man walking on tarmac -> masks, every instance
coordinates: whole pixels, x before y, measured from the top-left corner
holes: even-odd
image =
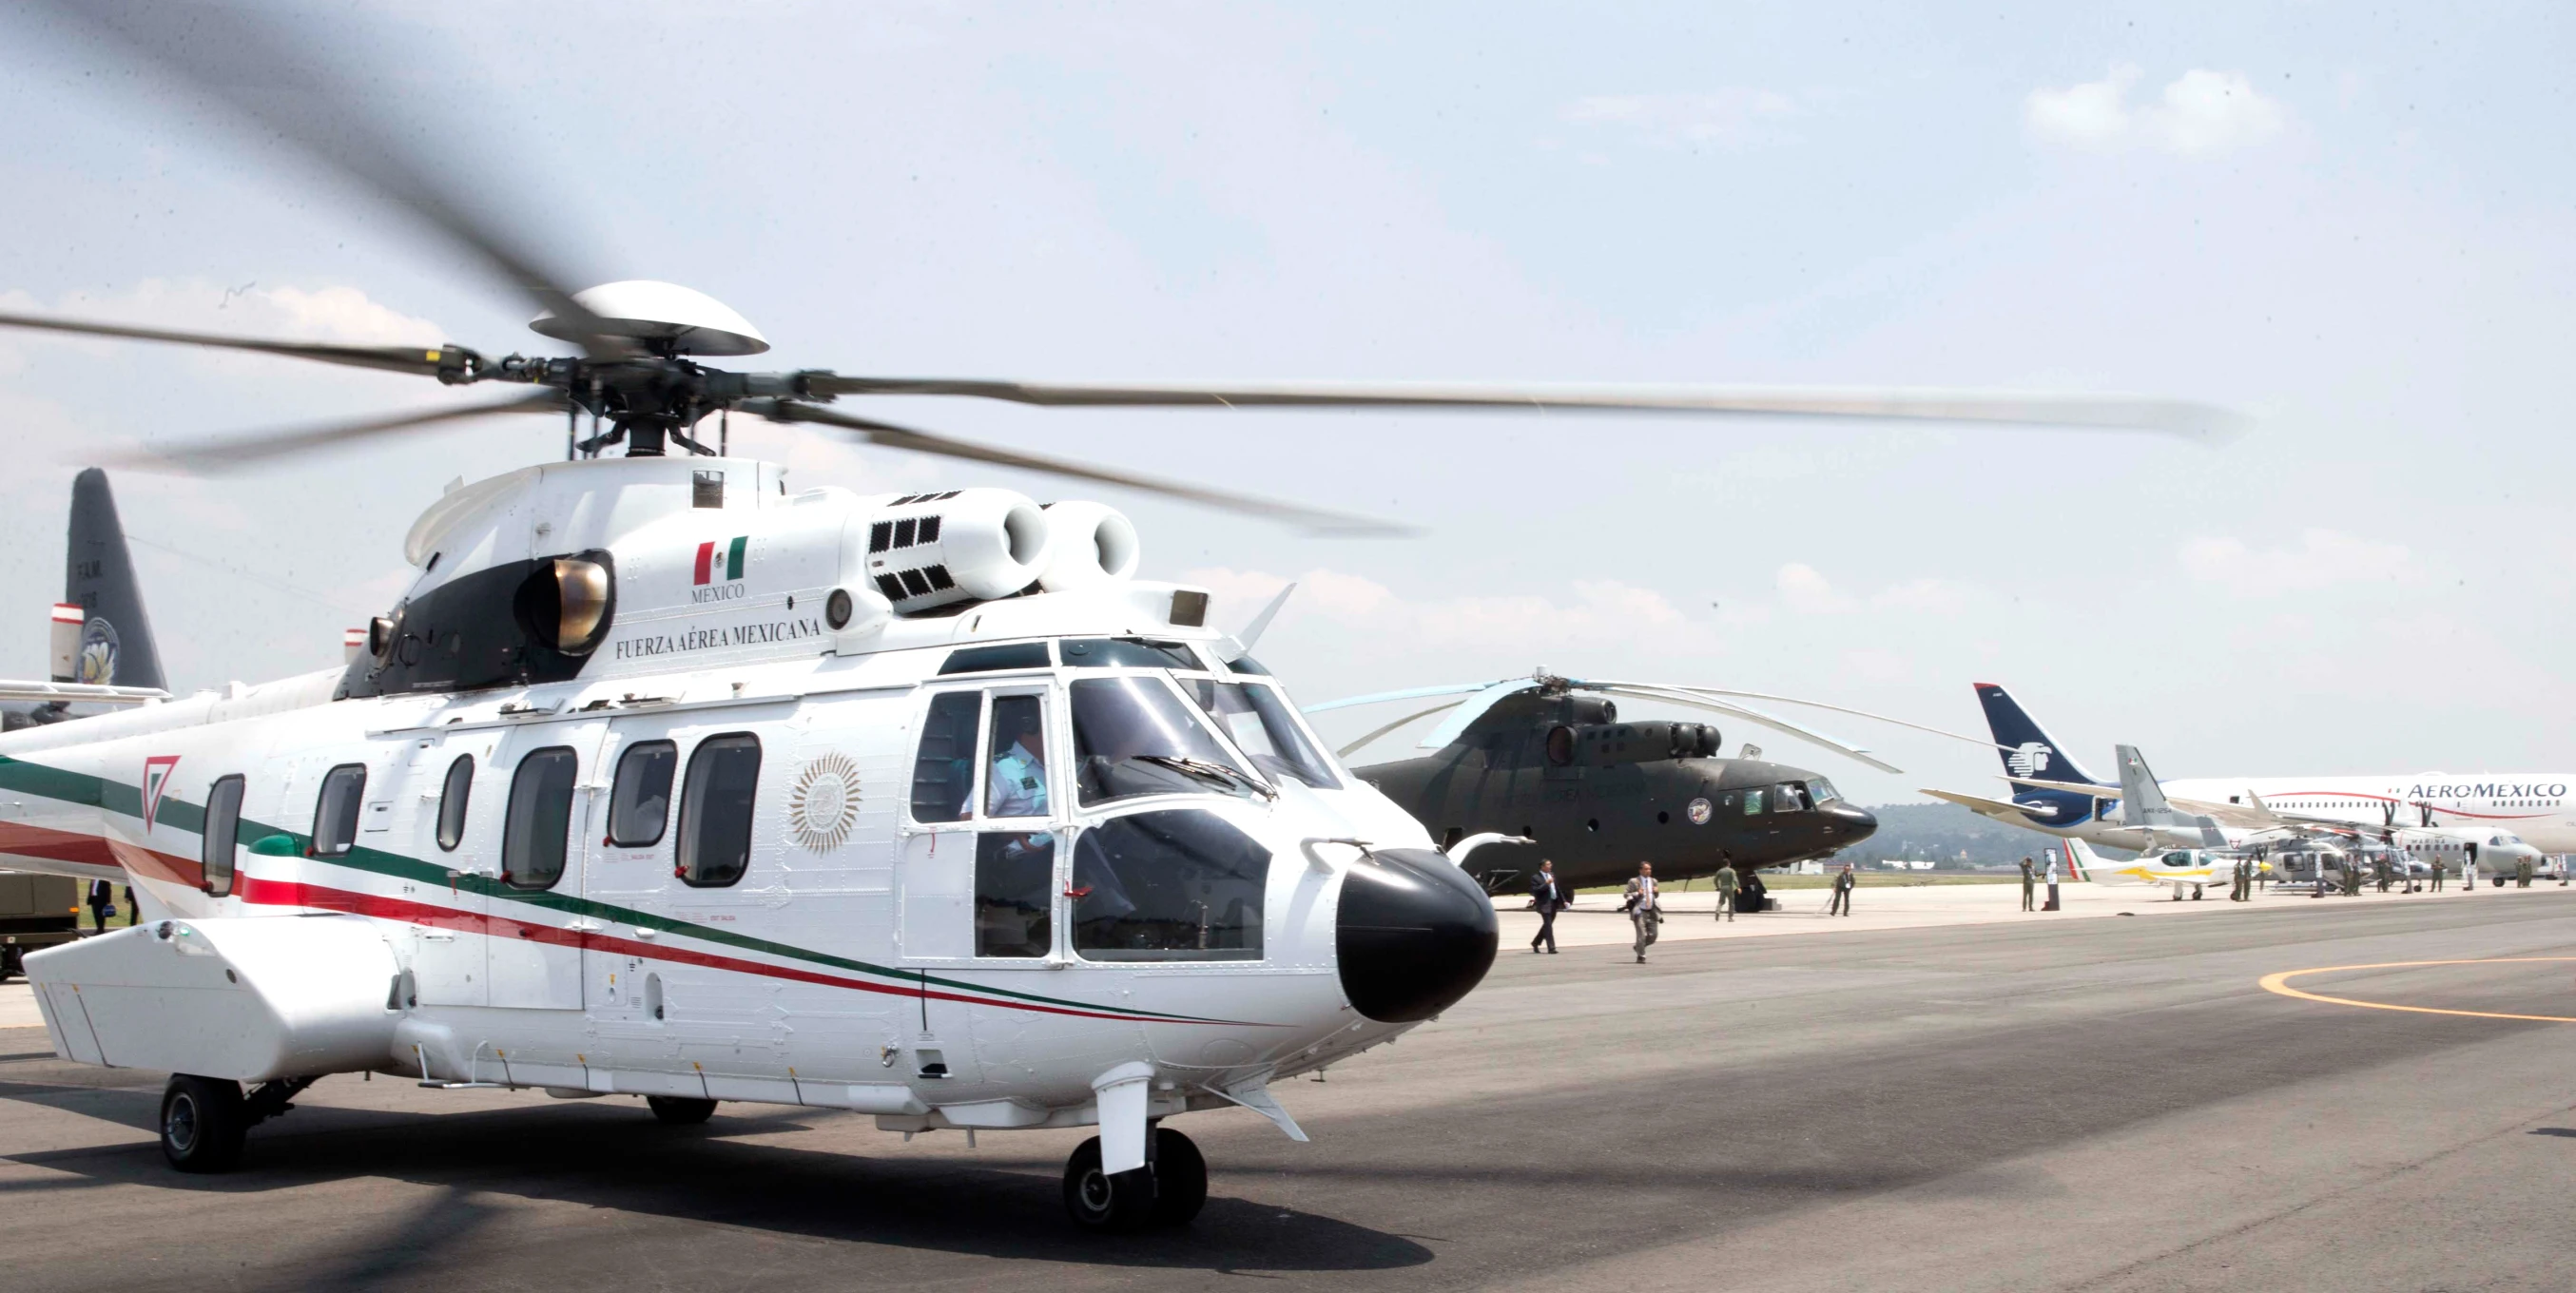
[[[1661,916],[1659,905],[1659,890],[1653,877],[1651,863],[1641,863],[1640,872],[1627,883],[1624,893],[1623,907],[1630,914],[1635,931],[1634,951],[1637,963],[1645,963],[1646,948],[1657,941]]]
[[[1552,872],[1552,860],[1542,860],[1540,871],[1533,876],[1530,885],[1532,907],[1540,916],[1541,926],[1530,947],[1534,954],[1540,952],[1542,942],[1548,955],[1557,953],[1553,924],[1557,912],[1567,905],[1567,895]]]
[[[2036,875],[2032,858],[2027,855],[2019,862],[2021,891],[2021,911],[2032,912],[2035,908],[2035,887]]]
[[[1713,878],[1718,897],[1715,920],[1733,922],[1740,885],[1738,874],[1729,860],[1721,853],[1722,865]]]
[[[1856,877],[1852,864],[1846,862],[1835,875],[1832,884],[1833,897],[1829,906],[1828,915],[1839,915],[1848,917],[1851,913],[1853,891],[1856,886]]]

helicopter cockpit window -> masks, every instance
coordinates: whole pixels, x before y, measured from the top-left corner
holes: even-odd
[[[1213,814],[1191,811],[1162,811],[1121,817],[1083,832],[1075,845],[1072,878],[1074,949],[1085,959],[1096,961],[1251,961],[1263,955],[1263,898],[1271,855],[1261,845]]]
[[[1287,777],[1319,789],[1338,789],[1340,784],[1323,757],[1301,729],[1275,687],[1263,684],[1223,683],[1201,679],[1187,679],[1181,683],[1255,767],[1272,778]]]
[[[1035,958],[1048,956],[1052,949],[1055,836],[1042,832],[989,832],[978,835],[975,871],[975,955],[980,957]]]
[[[366,775],[364,764],[348,764],[334,767],[324,777],[317,800],[312,832],[312,855],[318,857],[340,856],[348,852],[356,836]]]
[[[1029,642],[984,647],[964,648],[951,652],[938,671],[941,676],[983,672],[1050,668],[1052,663],[1046,642]]]
[[[550,889],[561,879],[567,856],[578,755],[569,747],[549,747],[525,755],[514,773],[506,807],[502,855],[502,880],[513,888],[538,890]]]
[[[1808,800],[1806,790],[1799,782],[1780,783],[1774,790],[1774,812],[1792,812],[1813,809],[1813,803]]]
[[[668,740],[653,740],[630,745],[619,757],[611,794],[607,841],[613,847],[643,848],[658,844],[664,834],[677,760],[675,744]]]
[[[965,691],[936,694],[930,701],[917,751],[911,794],[912,819],[923,824],[965,821],[971,807],[975,775],[974,760],[981,703],[981,692]]]
[[[1196,670],[1204,667],[1185,644],[1173,642],[1157,642],[1134,638],[1063,639],[1058,646],[1067,667],[1120,668],[1158,668]]]
[[[721,887],[736,884],[747,871],[753,834],[755,790],[762,756],[758,739],[747,732],[709,737],[699,743],[690,760],[680,808],[676,872],[690,887]]]
[[[206,801],[201,842],[201,857],[204,890],[212,897],[230,896],[233,888],[240,808],[246,783],[242,775],[231,775],[218,780],[210,790]]]
[[[1140,676],[1076,679],[1069,688],[1077,781],[1081,805],[1090,806],[1143,795],[1217,792],[1270,795],[1269,785],[1241,767],[1208,730],[1196,708],[1176,694],[1162,677]]]
[[[1841,795],[1829,780],[1819,777],[1808,780],[1805,785],[1813,801],[1818,804],[1829,803],[1841,799]]]
[[[1270,677],[1272,671],[1250,656],[1245,655],[1228,662],[1227,669],[1236,674]]]

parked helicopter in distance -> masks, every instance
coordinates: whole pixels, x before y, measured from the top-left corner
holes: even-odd
[[[132,879],[148,923],[28,958],[51,1038],[67,1059],[170,1071],[158,1122],[165,1156],[184,1171],[232,1167],[248,1129],[324,1074],[382,1072],[436,1087],[540,1087],[565,1097],[642,1094],[664,1121],[701,1122],[725,1099],[856,1110],[899,1132],[1098,1126],[1065,1165],[1064,1204],[1078,1224],[1102,1230],[1187,1221],[1205,1200],[1205,1161],[1165,1117],[1240,1105],[1305,1138],[1268,1086],[1388,1041],[1464,997],[1494,957],[1492,906],[1409,815],[1321,748],[1276,679],[1206,623],[1206,590],[1140,579],[1136,530],[1113,508],[982,487],[867,496],[829,485],[790,492],[783,468],[722,453],[730,414],[842,429],[878,444],[1185,498],[1334,530],[1368,520],[962,441],[827,408],[842,396],[963,396],[1051,406],[1657,410],[1757,416],[1893,417],[2224,432],[2223,413],[2140,399],[1939,393],[1034,383],[720,370],[699,361],[769,349],[749,320],[697,291],[633,279],[586,290],[471,205],[317,59],[300,60],[258,15],[227,11],[225,41],[196,41],[202,14],[85,17],[110,48],[175,75],[422,219],[541,309],[533,327],[581,353],[493,358],[467,347],[338,346],[6,314],[0,326],[225,348],[527,392],[515,399],[164,449],[155,459],[216,470],[507,412],[563,416],[566,457],[453,489],[424,509],[403,542],[411,583],[347,667],[0,735],[0,783],[27,805],[6,836],[6,863],[33,870],[115,866]],[[322,85],[330,120],[278,109],[256,87]]]
[[[1426,756],[1355,767],[1354,774],[1386,793],[1451,848],[1481,836],[1495,836],[1461,857],[1461,864],[1489,890],[1500,891],[1551,859],[1562,882],[1579,888],[1620,882],[1648,861],[1667,882],[1707,875],[1728,864],[1747,872],[1829,854],[1867,839],[1877,828],[1873,815],[1844,801],[1827,777],[1753,757],[1723,758],[1718,728],[1692,722],[1621,720],[1614,697],[1624,696],[1726,714],[1816,741],[1882,769],[1894,770],[1860,749],[1725,698],[1724,692],[1673,686],[1567,679],[1540,670],[1527,678],[1416,689],[1344,699],[1308,707],[1310,712],[1436,697],[1463,697],[1399,719],[1341,748],[1345,758],[1397,726],[1455,706],[1455,714],[1420,740]]]

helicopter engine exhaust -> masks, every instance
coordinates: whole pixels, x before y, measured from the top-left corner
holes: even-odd
[[[1050,558],[1040,580],[1041,587],[1052,593],[1132,579],[1140,560],[1140,546],[1133,526],[1121,512],[1097,502],[1070,501],[1051,504],[1044,509],[1050,524],[1052,539]]]

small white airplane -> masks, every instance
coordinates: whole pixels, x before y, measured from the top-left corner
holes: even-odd
[[[2103,859],[2082,838],[2062,838],[2057,847],[2075,879],[2111,886],[2150,884],[2166,886],[2178,902],[2187,890],[2194,901],[2203,898],[2206,888],[2231,882],[2238,857],[2205,849],[2171,849],[2148,853],[2126,862]]]

